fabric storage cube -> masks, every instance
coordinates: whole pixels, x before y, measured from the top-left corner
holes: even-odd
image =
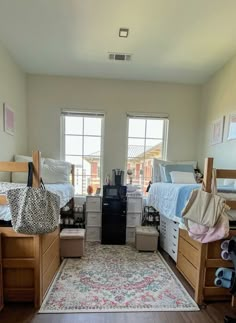
[[[158,238],[159,234],[155,227],[147,226],[138,226],[140,227],[136,227],[135,237],[135,241],[136,249],[142,251],[156,251],[158,246]]]
[[[85,233],[85,229],[63,229],[60,234],[60,253],[61,257],[82,257],[84,254],[84,247]]]

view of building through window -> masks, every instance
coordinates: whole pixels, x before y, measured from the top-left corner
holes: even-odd
[[[64,116],[64,146],[65,160],[75,165],[75,195],[86,195],[89,184],[95,194],[97,188],[101,187],[101,154],[102,130],[103,116],[79,114],[69,114]]]
[[[164,148],[165,146],[166,120],[164,119],[151,118],[139,117],[128,117],[128,150],[127,171],[129,175],[127,173],[127,183],[131,183],[140,187],[144,194],[146,191],[146,189],[149,183],[152,179],[152,172],[153,158],[163,159]]]

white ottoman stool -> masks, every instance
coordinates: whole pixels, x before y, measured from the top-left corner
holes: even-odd
[[[84,247],[85,233],[85,229],[63,229],[60,234],[60,256],[63,257],[82,257],[84,254]]]
[[[135,241],[136,249],[140,251],[157,251],[158,245],[158,238],[159,234],[156,228],[155,227],[147,226],[139,226],[137,227],[136,228],[135,237]]]

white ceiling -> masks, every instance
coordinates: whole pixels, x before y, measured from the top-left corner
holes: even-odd
[[[105,78],[160,81],[190,83],[200,83],[205,81],[236,53],[236,0],[230,0],[65,0],[0,0],[0,39],[21,67],[29,73]],[[133,53],[132,62],[108,61],[108,52]],[[128,27],[130,30],[128,39],[118,37],[119,27]]]

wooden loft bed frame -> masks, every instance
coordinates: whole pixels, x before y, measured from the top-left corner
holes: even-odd
[[[10,227],[0,227],[0,231],[2,239],[2,259],[3,281],[3,296],[5,301],[22,302],[33,302],[36,308],[40,307],[47,290],[58,269],[60,264],[59,245],[59,228],[52,233],[40,235],[26,235],[17,233]],[[0,172],[28,172],[28,162],[0,162]],[[33,165],[33,187],[40,187],[40,180],[41,176],[40,167],[40,154],[39,150],[32,153]],[[0,204],[7,204],[6,196],[0,195]],[[74,184],[74,167],[72,167],[72,184]]]
[[[232,298],[232,304],[233,306],[235,301],[228,289],[216,287],[214,284],[215,274],[216,269],[220,267],[225,267],[232,268],[233,266],[232,262],[224,260],[220,257],[221,251],[221,242],[224,240],[229,239],[236,234],[236,230],[230,230],[229,238],[209,243],[204,244],[190,238],[186,230],[180,229],[179,234],[177,266],[178,269],[194,289],[194,298],[197,303],[201,305],[205,301],[213,301],[224,300]],[[204,179],[205,189],[207,192],[211,192],[213,162],[213,158],[205,158]],[[216,178],[227,178],[236,179],[236,170],[216,169]],[[236,209],[236,201],[225,201],[232,209]]]

